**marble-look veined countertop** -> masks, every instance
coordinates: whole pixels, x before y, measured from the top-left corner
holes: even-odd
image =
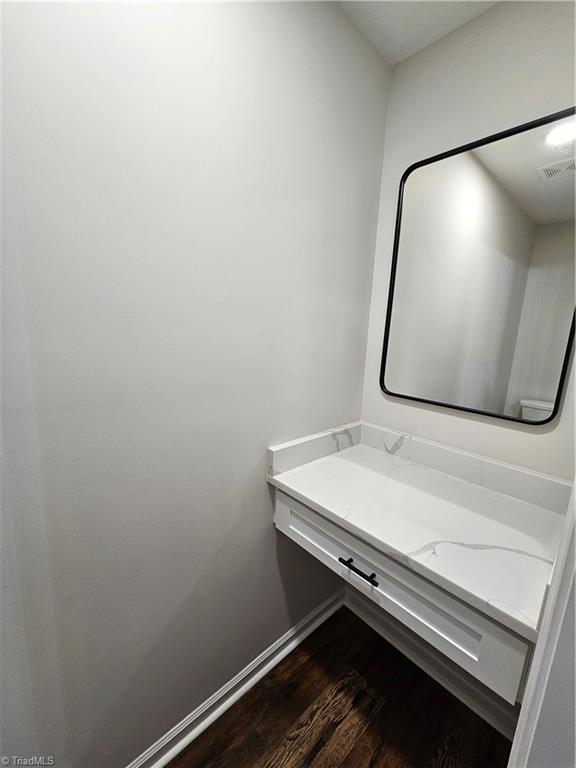
[[[536,640],[540,614],[565,522],[563,515],[365,445],[360,444],[267,478],[270,483],[349,531],[366,542],[424,576],[474,607],[530,640]]]

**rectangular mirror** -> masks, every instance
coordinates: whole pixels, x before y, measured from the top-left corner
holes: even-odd
[[[575,109],[569,109],[411,165],[401,179],[380,383],[387,395],[529,423],[550,421],[558,411],[574,333],[574,243]]]

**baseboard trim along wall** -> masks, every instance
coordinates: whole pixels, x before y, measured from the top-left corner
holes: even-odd
[[[512,741],[520,709],[510,705],[436,651],[427,643],[377,607],[360,593],[347,586],[343,590],[329,598],[273,643],[234,677],[127,766],[127,768],[163,768],[317,628],[341,607],[345,606],[354,613],[435,680],[502,734]]]
[[[127,768],[163,768],[284,658],[344,604],[344,592],[339,591],[321,604],[267,648],[235,676],[128,765]]]

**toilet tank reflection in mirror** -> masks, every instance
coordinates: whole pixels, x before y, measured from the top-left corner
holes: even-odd
[[[550,421],[558,412],[574,331],[574,196],[576,122],[573,108],[411,165],[401,181],[381,373],[381,388],[389,395],[530,423]]]

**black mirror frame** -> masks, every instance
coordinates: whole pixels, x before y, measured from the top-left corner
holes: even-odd
[[[416,170],[427,165],[476,148],[547,124],[576,114],[576,107],[571,107],[560,111],[450,150],[430,157],[410,165],[403,174],[400,181],[388,295],[380,376],[380,386],[385,395],[406,400],[489,417],[496,419],[529,425],[535,427],[550,423],[558,414],[560,407],[574,340],[576,311],[573,314],[553,409],[549,417],[541,421],[532,421],[501,414],[403,394],[392,391],[385,385],[385,372],[389,341],[396,276],[398,260],[404,187],[409,176]]]

